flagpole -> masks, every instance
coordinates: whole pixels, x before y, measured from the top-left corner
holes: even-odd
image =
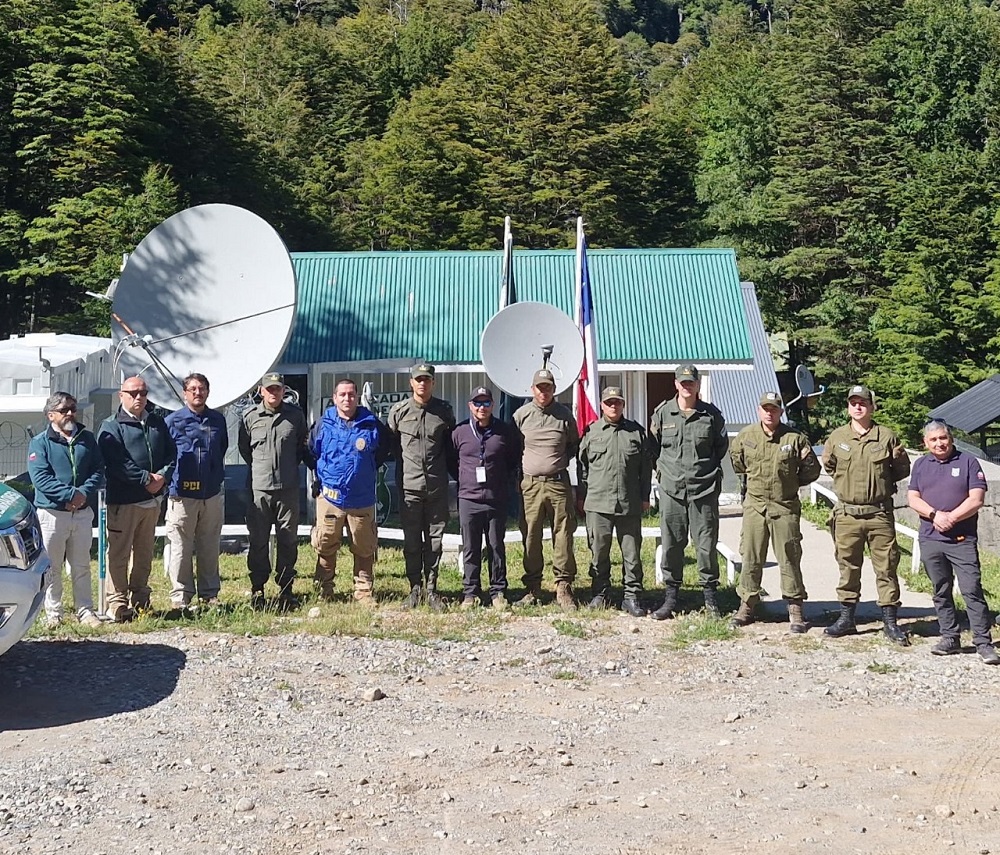
[[[574,304],[574,320],[578,330],[583,331],[583,302],[582,298],[583,278],[583,216],[577,218],[575,281]],[[573,401],[573,416],[579,426],[581,420],[583,388],[581,382],[575,382],[574,386]]]

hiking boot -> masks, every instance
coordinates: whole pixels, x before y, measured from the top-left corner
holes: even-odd
[[[335,590],[333,585],[323,585],[320,590],[319,596],[321,601],[330,603],[335,601]]]
[[[577,606],[573,598],[570,582],[562,581],[556,583],[556,601],[563,611],[569,612],[576,611]]]
[[[711,618],[718,619],[722,617],[717,602],[716,589],[705,588],[703,592],[704,594],[704,610],[707,616]]]
[[[294,594],[289,591],[284,591],[280,593],[276,606],[278,613],[286,613],[297,610],[301,607],[301,601]]]
[[[909,635],[897,625],[897,606],[883,606],[882,609],[884,628],[883,632],[888,639],[901,646],[910,646]]]
[[[840,606],[840,613],[837,620],[831,625],[825,628],[824,634],[836,638],[843,637],[849,635],[855,635],[858,633],[855,621],[855,615],[857,604],[853,603],[847,604],[843,602]]]
[[[506,611],[509,609],[509,605],[503,593],[498,593],[493,595],[492,600],[492,606],[495,610],[502,611]]]
[[[135,612],[131,609],[124,605],[119,605],[114,611],[112,615],[113,621],[118,624],[130,623],[135,617]]]
[[[467,596],[462,601],[460,605],[460,610],[470,610],[474,609],[480,605],[479,600],[473,596]]]
[[[992,666],[1000,665],[1000,657],[992,645],[982,645],[977,648],[977,651],[985,664]]]
[[[611,607],[611,603],[607,600],[603,594],[598,594],[592,598],[592,599],[588,604],[588,608],[595,609],[606,609]]]
[[[98,616],[91,610],[87,609],[80,614],[78,619],[80,624],[89,628],[96,628],[101,626],[102,622]]]
[[[410,593],[404,607],[410,609],[415,609],[420,605],[424,598],[424,591],[421,585],[412,585]]]
[[[358,592],[356,591],[354,595],[354,602],[357,604],[367,608],[376,609],[378,605],[377,601],[371,592],[371,591]]]
[[[645,617],[648,613],[646,609],[641,605],[637,597],[633,596],[624,596],[622,603],[622,610],[634,617]]]
[[[255,611],[263,611],[266,607],[266,602],[263,590],[259,589],[251,590],[250,603],[250,608]]]
[[[931,650],[931,655],[942,656],[960,654],[962,650],[961,643],[957,637],[942,637]]]
[[[671,619],[675,616],[675,612],[677,608],[678,594],[677,588],[673,587],[669,587],[665,589],[664,602],[659,608],[650,613],[650,617],[659,621]]]
[[[736,613],[731,617],[731,626],[735,628],[743,627],[753,623],[755,620],[755,609],[760,600],[759,595],[751,595],[745,600],[741,600],[740,606]]]
[[[802,600],[788,600],[789,631],[798,634],[806,633],[810,627],[804,616],[802,606]]]
[[[438,594],[436,590],[429,588],[427,592],[426,603],[431,610],[437,613],[445,612],[446,607],[446,601]]]
[[[540,587],[529,587],[524,595],[514,603],[518,606],[536,606],[542,604],[542,596]]]

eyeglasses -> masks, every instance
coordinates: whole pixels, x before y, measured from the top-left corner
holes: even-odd
[[[471,402],[475,408],[488,408],[493,406],[493,400],[475,400]]]
[[[52,412],[65,415],[68,414],[72,414],[77,412],[77,406],[66,406],[61,408],[57,408],[51,411]]]
[[[196,394],[208,394],[208,388],[201,386],[192,386],[184,389],[184,391],[189,393]]]
[[[144,389],[138,390],[122,389],[121,392],[135,398],[148,396],[148,390]]]

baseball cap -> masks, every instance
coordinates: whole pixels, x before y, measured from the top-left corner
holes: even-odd
[[[675,375],[675,379],[679,381],[694,381],[696,382],[700,380],[700,371],[693,365],[684,365],[679,367]]]
[[[608,386],[602,391],[601,401],[606,402],[612,400],[620,400],[624,401],[625,399],[622,389],[616,386]]]
[[[779,408],[783,408],[783,402],[779,393],[775,392],[767,392],[761,396],[759,403],[760,406],[774,406]]]
[[[276,385],[284,386],[283,374],[278,373],[268,373],[263,376],[260,383],[260,386],[265,388]]]
[[[469,400],[472,401],[479,398],[487,398],[491,400],[493,399],[493,393],[489,388],[480,386],[475,388],[472,392]]]
[[[532,385],[536,386],[540,384],[546,384],[555,385],[554,377],[551,371],[547,369],[539,369],[533,374]]]
[[[851,387],[846,398],[849,400],[854,397],[859,397],[864,399],[870,403],[874,401],[872,392],[868,387],[859,384]]]
[[[429,363],[425,362],[420,362],[412,367],[410,373],[412,379],[417,379],[421,377],[429,377],[433,378],[435,375],[435,367]]]

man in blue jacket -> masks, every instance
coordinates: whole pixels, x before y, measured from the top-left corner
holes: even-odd
[[[155,413],[149,401],[146,381],[136,375],[123,381],[119,395],[120,406],[115,414],[104,421],[98,433],[98,441],[107,469],[108,582],[107,612],[118,624],[132,620],[136,612],[150,610],[151,589],[148,584],[155,542],[155,527],[175,466],[176,448],[163,417]]]
[[[488,551],[489,585],[489,599],[495,609],[507,609],[505,594],[507,587],[506,556],[504,539],[510,488],[520,463],[521,453],[519,434],[514,425],[493,417],[493,393],[487,387],[476,387],[469,401],[470,419],[457,425],[451,437],[454,450],[452,474],[458,485],[457,497],[463,549],[463,609],[473,608],[481,603],[483,594],[481,577],[484,534]]]
[[[354,599],[364,605],[375,606],[373,594],[374,566],[377,547],[377,529],[375,519],[375,489],[377,468],[390,457],[391,440],[386,427],[366,408],[358,405],[358,391],[354,380],[344,379],[338,382],[333,395],[333,405],[326,410],[312,440],[312,451],[315,457],[319,491],[316,501],[316,526],[313,533],[313,545],[318,554],[316,576],[322,598],[328,601],[333,599],[337,556],[346,526],[350,534],[350,546],[353,557]]]
[[[169,415],[165,421],[177,451],[176,464],[170,485],[166,519],[167,534],[170,551],[168,570],[172,585],[171,600],[174,608],[187,609],[196,594],[194,566],[197,561],[197,594],[203,605],[216,605],[221,585],[219,570],[219,547],[224,515],[222,488],[224,477],[224,460],[228,447],[228,432],[225,416],[207,407],[209,381],[203,374],[193,373],[185,377],[183,383],[185,406]]]
[[[46,402],[47,430],[31,439],[28,451],[28,472],[35,489],[35,502],[44,544],[51,562],[45,595],[46,622],[50,626],[58,625],[62,617],[63,565],[69,562],[75,608],[80,624],[91,627],[100,626],[101,622],[94,612],[90,566],[90,554],[94,513],[89,505],[104,481],[104,462],[94,434],[76,422],[77,400],[67,392],[55,392]]]

